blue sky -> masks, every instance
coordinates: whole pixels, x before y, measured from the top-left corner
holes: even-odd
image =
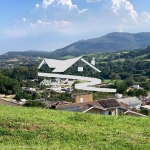
[[[8,0],[0,0],[0,41],[0,55],[9,51],[41,50],[52,51],[61,48],[79,40],[99,37],[111,32],[129,32],[133,33],[142,32],[150,32],[150,0]]]

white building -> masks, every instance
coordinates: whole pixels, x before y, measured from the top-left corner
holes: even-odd
[[[128,98],[123,98],[117,99],[118,102],[122,102],[128,105],[130,109],[135,108],[139,110],[140,110],[140,109],[142,102],[136,97],[126,97]]]
[[[115,94],[115,98],[118,99],[123,97],[123,95],[121,94]]]
[[[133,85],[134,90],[135,89],[139,89],[140,88],[139,85]]]

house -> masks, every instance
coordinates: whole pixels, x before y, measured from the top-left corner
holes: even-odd
[[[130,116],[135,116],[144,117],[147,115],[144,115],[138,112],[132,111],[130,109],[128,105],[122,102],[120,102],[121,107],[120,105],[118,108],[118,114],[122,115],[122,114]]]
[[[115,98],[118,99],[123,97],[123,95],[121,94],[115,94]]]
[[[120,106],[118,108],[118,114],[123,114],[127,111],[130,110],[129,106],[126,104],[122,102],[118,102],[120,103]]]
[[[134,90],[135,89],[139,89],[140,88],[139,85],[133,85]]]
[[[77,112],[90,113],[104,115],[114,115],[112,116],[118,115],[118,107],[121,105],[114,99],[109,99],[105,100],[102,100],[89,102],[77,103],[72,103],[59,105],[55,108],[58,110],[72,111]]]
[[[28,93],[32,94],[36,92],[36,89],[35,88],[23,87],[22,86],[22,91],[28,92]]]
[[[142,101],[138,99],[140,98],[134,97],[125,97],[127,98],[121,98],[116,100],[119,102],[120,102],[124,103],[128,105],[130,109],[135,108],[139,110],[140,110],[140,109],[142,102]]]
[[[75,103],[79,103],[88,102],[92,102],[93,100],[93,94],[91,93],[76,93],[78,94],[73,94],[71,95],[72,99],[72,102]]]
[[[147,117],[147,116],[140,113],[129,110],[123,113],[128,116],[134,116],[143,117]]]
[[[144,109],[148,109],[150,112],[150,105],[143,105],[145,106],[141,106],[141,110]]]

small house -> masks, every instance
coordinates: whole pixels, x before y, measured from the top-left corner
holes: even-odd
[[[59,110],[72,111],[77,112],[90,113],[94,114],[107,115],[105,116],[110,115],[114,115],[112,116],[118,115],[118,107],[121,105],[114,99],[109,99],[105,100],[94,101],[88,102],[76,103],[72,103],[60,105],[57,106],[56,109]]]
[[[72,102],[75,103],[79,103],[88,102],[92,102],[93,100],[93,94],[91,93],[80,93],[76,94],[72,94],[71,96],[72,98]]]
[[[118,99],[123,97],[123,95],[121,94],[115,94],[115,98]]]
[[[126,114],[124,115],[131,116],[143,117],[147,117],[147,116],[140,113],[129,110],[123,113]]]
[[[140,110],[140,109],[142,102],[142,101],[138,99],[140,98],[135,97],[127,97],[125,98],[121,98],[116,100],[119,102],[121,102],[128,105],[130,109],[135,108],[139,110]]]
[[[133,85],[134,90],[135,89],[139,89],[140,88],[139,85]]]

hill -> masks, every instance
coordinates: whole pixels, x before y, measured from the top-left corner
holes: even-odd
[[[73,56],[77,56],[85,54],[93,53],[98,52],[110,52],[126,50],[131,50],[135,49],[144,48],[150,45],[150,33],[148,32],[137,33],[135,34],[129,33],[113,32],[115,33],[110,33],[104,36],[87,40],[82,40],[74,43],[61,49],[57,50],[52,53],[53,55],[64,56],[70,55]]]
[[[6,53],[2,55],[0,55],[0,58],[4,59],[9,58],[16,58],[24,56],[27,57],[46,57],[49,53],[50,55],[50,52],[44,51],[30,50],[26,50],[28,51],[22,51],[24,52],[18,51],[11,51]]]
[[[51,150],[55,149],[68,150],[72,149],[75,150],[94,150],[98,150],[102,149],[109,150],[111,149],[116,150],[120,149],[123,150],[136,149],[141,150],[145,150],[149,149],[150,145],[150,139],[149,135],[150,131],[150,122],[148,118],[142,118],[122,116],[116,117],[109,116],[107,117],[98,115],[78,113],[59,111],[48,110],[35,108],[30,108],[16,107],[0,105],[0,111],[1,109],[0,118],[0,145],[1,149],[5,149],[10,150],[15,149],[24,150],[28,149],[45,150]]]
[[[70,58],[87,54],[100,53],[108,53],[112,52],[128,50],[132,50],[141,48],[145,48],[148,46],[150,46],[150,33],[148,32],[143,32],[134,34],[130,33],[126,33],[114,32],[115,33],[110,33],[104,36],[97,38],[90,39],[86,40],[81,40],[65,47],[64,48],[53,51],[54,52],[42,51],[30,50],[22,52],[9,52],[0,56],[1,59],[11,58],[22,57],[20,56],[32,57],[36,57],[55,58],[64,58],[62,59]]]

